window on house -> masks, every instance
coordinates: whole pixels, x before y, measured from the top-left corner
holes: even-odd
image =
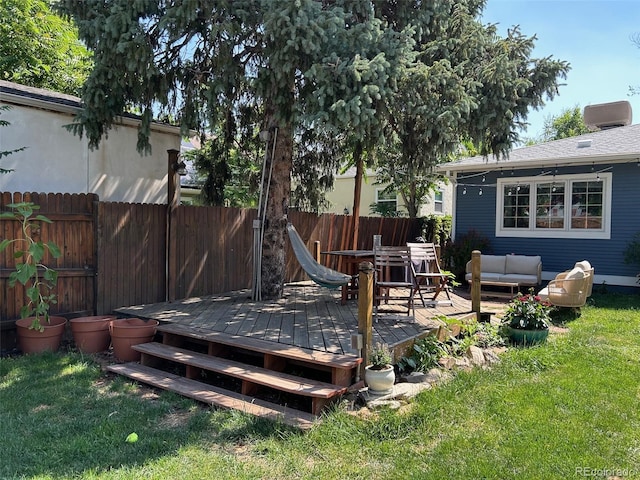
[[[592,174],[587,176],[579,175],[557,176],[552,179],[537,177],[497,180],[498,193],[496,215],[496,236],[520,236],[558,238],[580,237],[585,238],[610,238],[611,196],[611,173],[601,173],[596,177]]]
[[[392,212],[397,212],[397,196],[395,191],[387,192],[383,189],[376,189],[376,203],[379,211]]]
[[[442,190],[438,190],[434,192],[434,212],[438,213],[442,213],[444,212],[443,201],[443,192]]]

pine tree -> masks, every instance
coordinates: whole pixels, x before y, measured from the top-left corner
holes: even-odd
[[[431,152],[444,152],[452,142],[451,128],[466,124],[468,132],[495,150],[505,149],[512,137],[510,127],[538,101],[534,86],[543,81],[529,76],[548,74],[552,87],[561,68],[532,69],[531,73],[515,71],[520,64],[508,60],[519,55],[513,43],[494,41],[493,52],[477,36],[487,29],[469,20],[469,28],[458,27],[455,19],[471,18],[481,9],[482,1],[356,0],[260,0],[153,2],[142,0],[62,0],[61,9],[76,20],[81,37],[94,54],[95,65],[82,93],[85,107],[73,127],[76,134],[86,135],[94,148],[119,114],[134,109],[142,114],[138,150],[147,150],[151,118],[163,115],[179,120],[181,126],[205,132],[213,126],[230,125],[248,111],[262,118],[259,130],[268,134],[265,152],[265,166],[270,175],[263,248],[262,291],[265,298],[281,297],[284,282],[286,213],[291,197],[291,172],[303,172],[305,162],[322,161],[315,171],[324,176],[337,162],[327,154],[339,148],[361,166],[386,139],[390,121],[398,121],[400,111],[416,92],[421,96],[411,103],[412,115],[402,121],[417,123],[415,150],[428,144],[430,163],[434,158]],[[299,139],[333,139],[328,148],[303,149]],[[480,56],[466,53],[472,48],[490,58],[497,57],[487,68],[469,65]],[[424,166],[420,155],[412,154],[420,169]],[[494,77],[506,79],[502,84],[489,81]],[[496,84],[509,92],[490,90]],[[528,56],[526,44],[521,46],[523,56]],[[395,135],[405,134],[395,125]],[[298,147],[294,156],[294,133]],[[461,15],[448,18],[459,10]]]

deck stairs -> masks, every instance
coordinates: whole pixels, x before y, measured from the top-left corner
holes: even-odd
[[[259,339],[203,330],[178,324],[164,324],[157,327],[156,341],[134,346],[141,354],[141,361],[109,365],[107,370],[156,387],[172,391],[208,404],[240,410],[258,416],[276,420],[305,429],[316,423],[326,407],[340,398],[355,381],[357,369],[362,360],[354,355],[338,355]]]

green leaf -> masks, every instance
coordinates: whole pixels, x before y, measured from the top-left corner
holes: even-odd
[[[35,217],[36,220],[39,220],[49,224],[53,223],[50,219],[43,215],[40,214]]]
[[[35,287],[31,287],[27,288],[26,293],[27,297],[34,303],[38,301],[40,294],[40,292],[38,288],[34,286]]]
[[[1,243],[0,241],[0,252],[3,252],[12,242],[12,240],[7,239],[3,239]]]
[[[45,252],[44,244],[41,242],[37,242],[32,244],[29,246],[29,252],[32,256],[34,261],[39,263],[40,262],[41,262],[44,256]]]
[[[47,244],[47,245],[50,251],[54,258],[59,258],[62,254],[60,250],[57,245],[54,242],[50,241]]]
[[[28,263],[20,263],[16,265],[16,278],[22,285],[26,285],[29,280],[36,274],[37,270],[36,266]]]

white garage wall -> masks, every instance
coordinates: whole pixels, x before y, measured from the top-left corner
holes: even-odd
[[[12,192],[81,193],[96,193],[102,201],[119,201],[137,203],[167,203],[168,161],[167,149],[180,150],[180,136],[178,128],[157,124],[152,129],[151,136],[152,154],[148,156],[141,155],[136,151],[137,133],[137,120],[124,119],[122,123],[110,131],[97,150],[90,151],[86,137],[80,138],[67,131],[63,126],[72,123],[75,108],[30,98],[20,98],[0,92],[0,105],[9,105],[11,109],[2,111],[0,118],[9,122],[9,126],[0,127],[0,150],[4,151],[27,147],[23,150],[0,159],[0,166],[15,171],[0,176],[0,191]],[[17,102],[29,103],[23,106]]]

